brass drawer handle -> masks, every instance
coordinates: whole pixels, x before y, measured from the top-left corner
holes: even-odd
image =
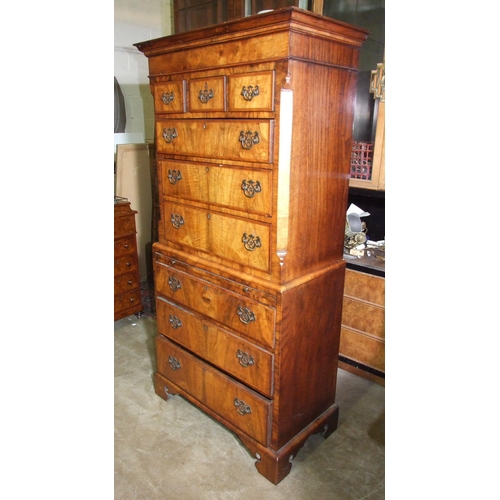
[[[243,190],[245,196],[249,198],[253,198],[256,193],[259,193],[263,190],[259,181],[247,180],[246,179],[242,181],[241,189]]]
[[[251,407],[244,402],[245,401],[240,400],[237,398],[235,398],[234,403],[237,412],[241,415],[251,414]]]
[[[249,309],[247,308],[243,308],[242,306],[238,306],[237,309],[237,313],[241,322],[245,324],[249,324],[251,322],[255,322],[256,320],[255,314]]]
[[[215,96],[212,89],[208,90],[208,85],[209,84],[205,83],[204,88],[204,90],[200,90],[199,93],[198,97],[201,102],[205,104],[211,99]]]
[[[180,170],[175,170],[169,169],[168,172],[168,178],[170,183],[174,185],[178,182],[182,180],[182,175]]]
[[[183,326],[182,322],[179,318],[174,315],[170,315],[169,318],[169,322],[171,326],[173,329],[177,329]]]
[[[262,245],[261,241],[259,237],[252,234],[248,235],[244,233],[241,241],[243,242],[245,249],[249,251],[253,251],[257,248],[260,248]]]
[[[170,355],[168,361],[171,369],[175,371],[176,370],[181,368],[181,363],[174,357]]]
[[[175,229],[179,229],[183,224],[184,226],[184,219],[181,215],[175,214],[171,214],[171,218],[170,221]]]
[[[239,362],[244,368],[251,366],[255,364],[254,358],[250,355],[249,354],[238,349],[236,356],[239,360]]]
[[[164,140],[168,143],[172,143],[174,139],[178,137],[176,128],[164,128],[163,131],[163,135],[162,133]]]
[[[248,150],[250,150],[254,144],[258,144],[260,142],[260,138],[258,132],[254,132],[248,131],[247,132],[241,131],[240,134],[239,140],[243,149]]]
[[[251,86],[245,87],[247,86],[243,86],[241,94],[246,101],[250,101],[255,97],[259,95],[259,88],[257,84],[255,87]]]
[[[181,288],[181,282],[177,279],[171,276],[168,279],[168,284],[170,288],[173,292],[175,292]]]
[[[174,92],[166,92],[161,95],[161,99],[164,104],[169,105],[173,101],[175,97]]]

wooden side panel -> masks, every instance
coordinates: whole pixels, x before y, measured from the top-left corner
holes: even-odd
[[[341,304],[338,298],[343,289],[345,268],[342,267],[284,293],[283,298],[283,309],[278,349],[280,362],[277,368],[277,378],[278,404],[275,408],[275,417],[273,433],[273,447],[278,450],[311,422],[335,403],[339,341],[341,316]]]

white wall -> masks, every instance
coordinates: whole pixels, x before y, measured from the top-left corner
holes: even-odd
[[[148,76],[148,65],[147,58],[132,44],[171,34],[173,30],[173,0],[114,0],[114,75],[117,79],[124,95],[126,111],[126,133],[143,133],[146,142],[153,143],[153,132],[154,116],[152,96],[150,90]]]
[[[171,34],[173,25],[173,0],[115,0],[114,7],[114,75],[117,79],[124,96],[126,116],[125,134],[115,134],[115,143],[154,143],[154,107],[148,79],[148,59],[132,44]],[[117,171],[116,178],[115,194],[128,199],[132,209],[137,211],[136,223],[140,279],[151,273],[152,213],[151,165],[147,154],[148,148],[144,146],[136,151],[127,148],[115,153]]]

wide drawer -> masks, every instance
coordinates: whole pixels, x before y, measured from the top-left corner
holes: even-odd
[[[229,111],[274,111],[274,71],[267,71],[263,72],[255,72],[243,74],[234,74],[229,76]]]
[[[116,275],[128,272],[138,270],[138,265],[137,256],[135,253],[115,258],[114,263],[114,275]]]
[[[200,357],[215,365],[236,378],[267,396],[272,396],[273,355],[235,335],[218,328],[214,324],[167,301],[162,298],[157,299],[157,318],[158,332],[177,342]]]
[[[188,200],[198,201],[265,215],[271,215],[272,209],[272,172],[268,170],[250,169],[235,167],[222,167],[203,164],[178,161],[159,161],[162,178],[162,189],[163,195],[176,197]]]
[[[246,219],[234,217],[185,205],[164,202],[164,239],[212,254],[219,257],[256,269],[269,272],[270,264],[270,225]]]
[[[241,334],[249,339],[267,347],[273,348],[275,340],[275,309],[264,305],[200,279],[194,278],[187,274],[173,269],[155,260],[155,285],[157,294],[162,296],[216,321],[232,330]]]
[[[137,278],[137,272],[129,272],[131,273],[122,274],[115,276],[114,281],[114,294],[120,294],[132,290],[140,288],[140,284]]]
[[[342,327],[341,330],[339,354],[378,370],[385,372],[385,342],[359,332],[354,331],[348,328]]]
[[[385,278],[347,269],[345,275],[344,295],[364,300],[380,306],[385,306]]]
[[[155,113],[180,113],[185,112],[185,81],[181,80],[168,82],[154,85],[153,90]]]
[[[156,344],[157,348],[157,365],[159,373],[226,420],[246,434],[265,446],[267,445],[270,428],[271,406],[272,402],[212,367],[170,342],[164,337],[158,336]]]
[[[140,289],[132,291],[123,293],[124,294],[115,295],[114,300],[114,309],[115,313],[129,308],[135,305],[141,305],[141,293]]]
[[[133,233],[135,234],[136,230],[135,223],[135,215],[126,216],[114,217],[114,236],[117,237],[122,236]]]
[[[383,339],[385,338],[385,308],[344,296],[343,300],[342,321],[342,325],[362,331]]]
[[[198,120],[161,120],[156,122],[156,142],[159,153],[192,157],[246,161],[261,163],[272,163],[272,143],[273,121],[269,120]]]
[[[135,244],[136,246],[136,239],[135,234],[114,240],[114,256],[117,257],[130,253],[135,253],[136,249]]]

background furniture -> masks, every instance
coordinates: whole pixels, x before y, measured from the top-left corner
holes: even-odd
[[[326,437],[337,427],[338,411],[335,398],[344,275],[343,244],[359,47],[366,38],[367,31],[292,7],[186,33],[135,44],[148,57],[151,88],[154,99],[160,210],[159,241],[153,245],[157,307],[157,371],[153,377],[157,394],[165,399],[179,393],[234,432],[257,459],[257,471],[277,485],[291,470],[291,461],[311,433],[321,433]]]
[[[114,319],[115,321],[131,314],[140,314],[143,309],[141,297],[138,258],[137,251],[136,236],[135,215],[138,211],[133,211],[130,206],[130,202],[124,201],[123,198],[115,198],[114,211]]]
[[[346,370],[381,384],[385,386],[385,278],[356,270],[346,269],[340,343],[340,357],[339,366]]]

